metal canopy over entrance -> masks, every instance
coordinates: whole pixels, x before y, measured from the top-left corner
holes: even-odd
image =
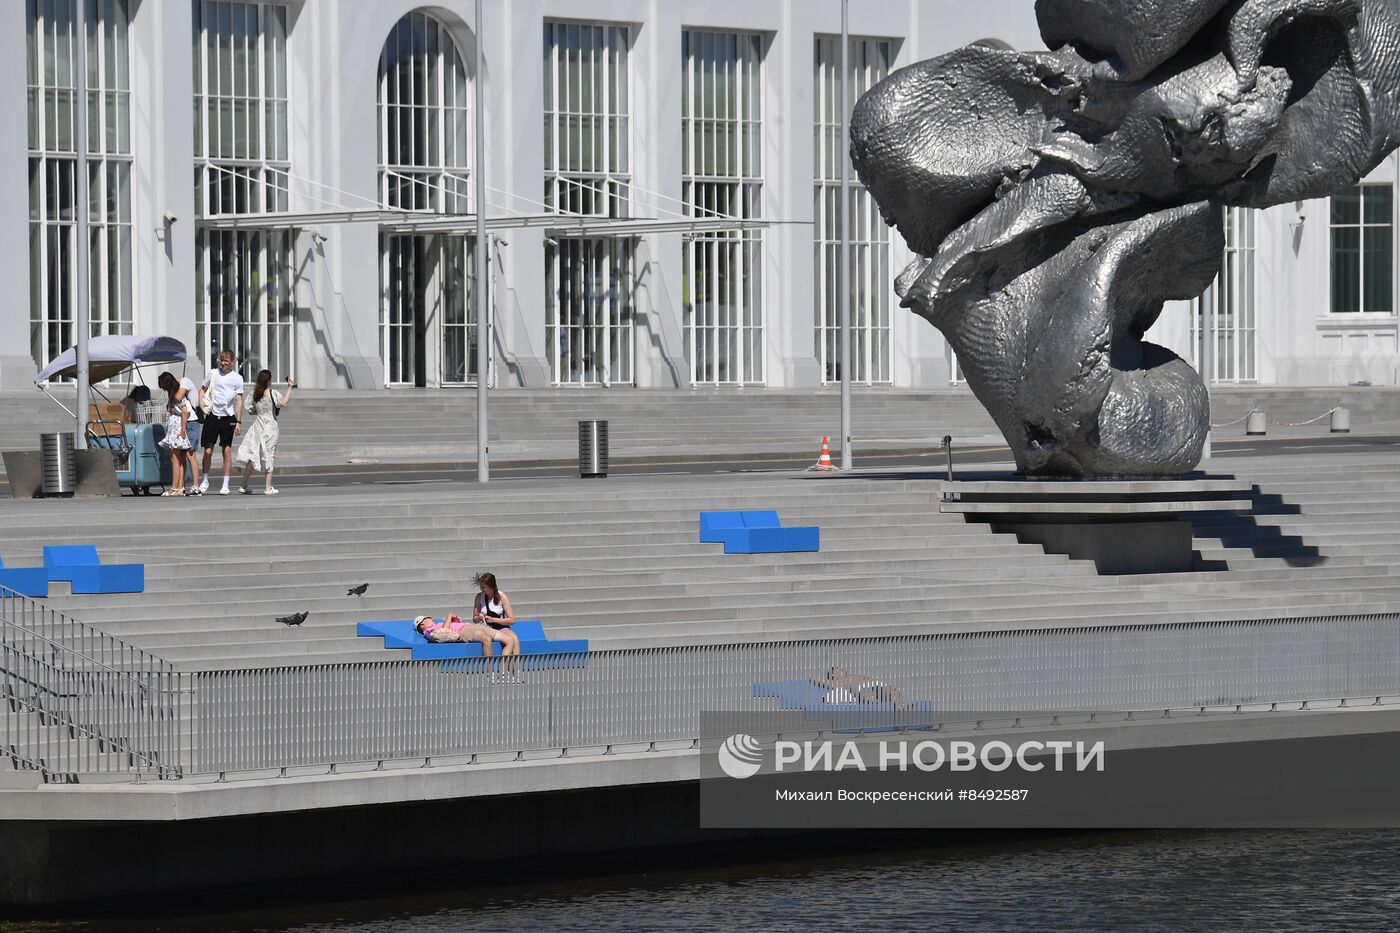
[[[216,214],[198,218],[195,224],[206,229],[234,230],[245,229],[301,228],[350,223],[372,223],[394,233],[475,233],[475,214],[450,214],[374,209],[352,209],[296,212],[270,212],[243,214]],[[490,232],[520,229],[543,228],[547,236],[633,237],[667,233],[698,234],[739,229],[760,229],[770,226],[767,220],[634,218],[618,219],[546,214],[487,216],[485,227]]]

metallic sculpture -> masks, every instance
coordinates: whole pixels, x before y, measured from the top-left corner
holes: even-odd
[[[1172,352],[1141,340],[1168,299],[1193,299],[1215,278],[1223,249],[1221,205],[1260,207],[1327,195],[1354,184],[1400,143],[1400,7],[1395,0],[1036,0],[1041,34],[1053,52],[1011,52],[972,46],[898,71],[861,98],[851,118],[853,164],[885,216],[920,257],[895,280],[902,303],[935,324],[951,342],[969,386],[992,414],[1025,474],[1107,476],[1183,474],[1198,464],[1209,420],[1207,395],[1198,373]]]

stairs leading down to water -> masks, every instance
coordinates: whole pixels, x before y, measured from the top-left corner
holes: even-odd
[[[105,560],[147,563],[147,593],[122,596],[53,596],[48,604],[184,667],[221,668],[384,659],[385,652],[355,638],[355,622],[469,609],[473,571],[495,571],[522,617],[542,618],[552,638],[588,638],[596,648],[907,634],[943,631],[1400,611],[1400,461],[1357,457],[1273,459],[1244,475],[1258,482],[1257,513],[1245,521],[1221,512],[1193,516],[1200,569],[1184,574],[1100,577],[1089,564],[1054,555],[937,510],[942,485],[937,479],[788,476],[661,477],[571,483],[497,482],[488,487],[453,484],[226,498],[7,503],[0,511],[0,552],[10,566],[36,563],[43,543],[96,543]],[[699,510],[776,507],[785,524],[822,526],[820,553],[738,556],[696,540]],[[309,609],[306,625],[287,630],[274,617]],[[372,585],[363,598],[345,596],[345,589],[365,581]]]

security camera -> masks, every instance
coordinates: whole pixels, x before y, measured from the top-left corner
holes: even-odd
[[[178,218],[176,215],[169,211],[165,211],[162,215],[162,219],[165,226],[172,226],[177,222]]]

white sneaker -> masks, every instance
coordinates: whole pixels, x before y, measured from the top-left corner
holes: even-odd
[[[204,477],[198,487],[200,494],[207,493],[209,487],[209,483],[207,477]]]
[[[230,495],[230,489],[228,485],[223,485],[218,495],[225,496]]]
[[[275,488],[270,488],[265,490],[265,495],[271,496],[279,494],[279,490]]]

